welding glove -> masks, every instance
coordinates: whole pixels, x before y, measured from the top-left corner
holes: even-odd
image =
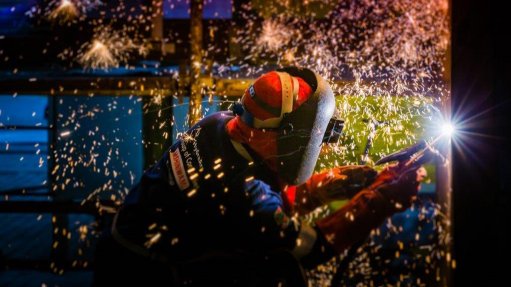
[[[374,183],[367,189],[370,189],[381,193],[392,205],[393,211],[401,211],[410,207],[418,192],[421,183],[427,176],[427,172],[425,168],[421,166],[413,166],[403,170],[403,168],[398,165],[394,165],[386,168],[381,172],[378,175]]]
[[[336,254],[340,254],[353,244],[362,240],[368,236],[371,230],[382,224],[385,219],[396,212],[401,211],[410,206],[419,189],[419,185],[426,175],[424,167],[416,166],[403,170],[399,165],[388,167],[378,174],[372,184],[358,193],[344,206],[332,214],[316,222],[316,229],[325,240],[328,243],[326,247],[332,249]]]
[[[313,175],[304,183],[296,187],[295,204],[296,210],[301,214],[305,214],[310,212],[316,208],[335,200],[349,199],[361,190],[371,184],[374,180],[377,174],[375,170],[367,166],[344,166],[342,167],[336,167]]]

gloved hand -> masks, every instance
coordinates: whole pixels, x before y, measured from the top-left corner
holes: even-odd
[[[419,143],[383,158],[378,162],[390,162],[390,160],[398,161],[398,163],[393,165],[388,166],[381,172],[380,172],[375,180],[368,189],[381,193],[392,205],[391,211],[401,211],[409,207],[416,196],[422,181],[427,177],[427,171],[422,165],[433,160],[439,160],[445,163],[448,160],[426,141],[420,141]]]
[[[372,184],[358,193],[344,206],[332,214],[316,222],[316,243],[311,253],[303,259],[312,266],[327,260],[336,254],[340,254],[355,243],[360,242],[368,236],[371,230],[380,226],[387,217],[410,206],[418,191],[420,182],[424,180],[427,174],[421,165],[435,158],[446,160],[437,151],[431,148],[427,148],[418,156],[406,155],[398,164],[389,166],[377,175]]]
[[[320,234],[325,237],[328,242],[330,247],[334,249],[337,254],[341,253],[347,248],[353,244],[367,237],[370,231],[382,224],[385,219],[396,212],[401,211],[410,206],[419,188],[419,184],[424,178],[426,174],[425,169],[420,166],[414,165],[406,168],[400,165],[396,165],[388,167],[378,174],[374,181],[370,186],[356,194],[350,202],[334,213],[315,222]]]
[[[374,180],[377,174],[375,170],[367,166],[344,166],[330,169],[320,173],[315,174],[304,183],[296,187],[296,200],[295,198],[296,209],[302,214],[308,213],[319,206],[323,205],[335,200],[349,199],[364,188],[371,184]]]
[[[379,192],[390,202],[392,211],[401,211],[406,209],[411,206],[412,202],[415,198],[420,187],[420,183],[427,177],[427,172],[424,167],[415,165],[405,168],[399,164],[386,167],[383,171],[379,173],[375,180],[367,189]]]

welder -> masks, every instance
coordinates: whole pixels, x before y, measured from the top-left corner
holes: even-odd
[[[303,283],[302,267],[311,268],[328,260],[366,237],[389,216],[408,207],[417,192],[420,178],[417,174],[418,165],[403,171],[391,166],[378,174],[371,168],[364,166],[343,166],[312,175],[322,146],[337,141],[342,130],[343,120],[334,116],[335,100],[330,85],[319,75],[309,69],[290,67],[262,74],[245,92],[240,102],[229,112],[219,112],[204,118],[191,128],[163,154],[161,160],[145,172],[140,182],[131,190],[114,219],[111,230],[99,244],[97,251],[95,285],[128,284],[177,286],[181,285],[200,286],[297,286]],[[313,224],[307,224],[299,218],[318,207],[339,199],[351,199],[344,207]]]

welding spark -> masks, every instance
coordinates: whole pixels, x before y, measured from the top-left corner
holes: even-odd
[[[97,69],[107,69],[119,66],[121,63],[126,62],[133,51],[143,51],[142,46],[135,43],[130,37],[124,35],[120,32],[104,28],[101,32],[99,32],[89,44],[82,45],[82,51],[79,55],[78,60],[79,63],[86,68]]]
[[[280,22],[275,20],[264,20],[262,28],[261,35],[257,41],[257,47],[267,48],[269,50],[274,52],[279,50],[283,46],[287,44],[290,40],[292,35],[292,31],[287,26]]]
[[[54,10],[49,13],[48,17],[50,20],[58,22],[62,24],[68,22],[69,22],[77,18],[80,14],[80,12],[76,5],[72,1],[68,0],[61,0]]]
[[[87,12],[88,12],[99,7],[104,4],[99,0],[51,0],[47,1],[31,1],[34,2],[40,2],[25,13],[29,17],[36,17],[40,15],[55,23],[62,24],[70,24],[79,20],[86,20]]]
[[[94,69],[98,68],[102,68],[106,69],[112,67],[118,67],[118,61],[113,55],[109,48],[102,42],[98,40],[94,40],[89,50],[82,55],[79,60],[80,63],[85,66]]]
[[[158,233],[150,235],[149,236],[148,234],[149,238],[144,244],[145,247],[148,248],[157,243],[161,238],[162,235],[159,231]]]

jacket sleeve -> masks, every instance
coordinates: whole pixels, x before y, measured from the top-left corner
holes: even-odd
[[[392,215],[395,211],[392,207],[388,199],[383,196],[379,191],[375,190],[365,189],[357,194],[351,201],[334,213],[316,222],[317,227],[325,238],[331,245],[337,254],[341,254],[344,250],[368,236],[371,230],[381,225],[386,218]]]
[[[317,221],[314,228],[300,222],[299,217],[290,217],[284,210],[281,193],[273,190],[262,181],[254,180],[245,184],[245,191],[250,200],[250,222],[244,226],[244,231],[251,242],[257,242],[258,248],[269,249],[285,249],[291,252],[299,259],[306,268],[311,268],[327,261],[334,256],[343,252],[355,243],[360,241],[367,237],[371,230],[382,224],[385,219],[393,214],[396,210],[389,199],[375,188],[367,188],[358,193],[344,206],[332,214]]]
[[[369,187],[361,191],[344,206],[340,209],[332,214],[316,222],[317,236],[316,244],[309,255],[308,262],[316,264],[326,261],[328,254],[323,254],[317,251],[324,247],[328,248],[332,254],[340,254],[355,243],[360,241],[367,237],[372,229],[376,228],[383,223],[386,218],[409,207],[417,194],[420,184],[423,179],[425,171],[420,172],[422,168],[417,166],[405,171],[401,171],[397,165],[383,170]]]
[[[368,236],[371,230],[380,226],[387,217],[393,214],[393,210],[390,206],[389,201],[376,190],[365,189],[352,198],[346,205],[332,214],[324,218],[317,221],[315,226],[316,234],[316,240],[310,252],[300,260],[305,268],[312,268],[329,260],[336,255],[341,254],[355,243],[359,242]]]
[[[246,224],[242,227],[246,235],[250,237],[251,241],[258,242],[259,247],[272,249],[283,248],[291,250],[296,246],[296,241],[300,233],[301,227],[301,221],[296,217],[290,216],[285,208],[281,193],[272,189],[269,185],[262,181],[258,180],[252,180],[244,184],[244,191],[249,203],[248,210],[249,217]]]

